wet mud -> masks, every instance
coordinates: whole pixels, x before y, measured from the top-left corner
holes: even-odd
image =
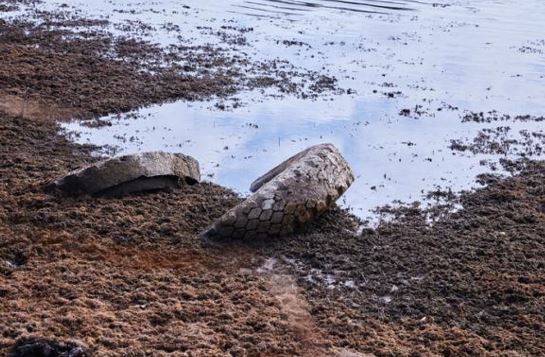
[[[108,114],[124,112],[150,104],[183,99],[191,101],[217,98],[230,100],[236,105],[240,105],[234,95],[241,91],[272,88],[280,94],[287,94],[308,98],[317,98],[321,93],[343,91],[336,86],[337,79],[320,73],[297,68],[286,61],[276,60],[261,62],[254,61],[242,52],[232,52],[210,45],[194,46],[182,40],[165,48],[135,36],[133,27],[118,29],[127,32],[123,35],[114,34],[104,27],[109,21],[102,19],[88,19],[68,10],[55,12],[41,11],[37,6],[28,16],[0,19],[0,53],[3,65],[0,70],[0,108],[5,112],[18,116],[42,119],[91,119]],[[232,36],[222,32],[218,36],[225,41]],[[107,125],[102,122],[94,120],[88,125]],[[236,29],[237,34],[245,29]]]
[[[487,188],[459,196],[439,194],[448,202],[429,210],[413,207],[383,209],[381,213],[393,217],[376,228],[357,233],[359,220],[340,210],[334,210],[302,234],[289,238],[203,247],[196,234],[240,200],[234,193],[213,184],[186,186],[176,191],[135,195],[117,199],[88,197],[74,198],[42,193],[44,181],[92,160],[91,147],[76,146],[57,134],[55,124],[2,115],[0,235],[0,292],[1,305],[0,352],[9,352],[20,338],[41,338],[74,341],[96,355],[112,356],[148,354],[165,355],[174,352],[197,355],[334,355],[338,349],[380,356],[481,356],[540,355],[545,349],[542,337],[544,332],[545,226],[545,168],[542,162],[519,163],[512,169],[519,173],[511,178],[481,177]],[[454,213],[451,207],[458,202],[465,208]],[[265,264],[270,258],[278,262],[273,265]]]
[[[545,169],[544,163],[526,162],[517,176],[507,179],[490,176],[481,177],[488,187],[447,200],[449,204],[428,210],[413,206],[384,210],[393,218],[373,230],[366,230],[360,235],[336,233],[314,233],[292,240],[276,241],[267,248],[270,253],[284,260],[284,267],[298,276],[319,326],[328,331],[334,344],[379,356],[492,356],[541,355],[544,351],[545,262],[543,258],[545,243],[544,185]],[[452,212],[452,205],[457,202],[465,208]]]
[[[474,155],[495,155],[499,157],[531,158],[543,155],[545,147],[545,132],[541,129],[537,129],[533,130],[528,128],[517,129],[513,128],[513,124],[522,123],[539,123],[545,120],[543,116],[501,114],[496,111],[490,111],[486,113],[482,112],[477,113],[471,112],[465,113],[462,117],[462,123],[468,123],[491,124],[493,125],[479,130],[475,137],[469,138],[452,139],[449,148],[454,151],[465,153],[468,152]],[[489,165],[493,170],[497,170],[501,165],[496,161],[482,160],[480,165]]]

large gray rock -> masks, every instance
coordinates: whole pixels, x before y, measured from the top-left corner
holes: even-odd
[[[70,193],[82,193],[95,194],[118,195],[136,192],[174,188],[184,183],[193,184],[200,181],[200,174],[199,163],[191,157],[186,155],[161,152],[147,152],[131,155],[122,156],[100,162],[74,171],[52,183],[49,188],[57,188]]]
[[[204,231],[200,236],[206,239],[241,239],[264,238],[291,234],[301,229],[306,224],[325,212],[348,188],[354,182],[354,177],[350,168],[336,147],[331,144],[323,144],[308,148],[282,163],[255,181],[251,186],[251,191],[255,193],[242,203],[230,210]]]

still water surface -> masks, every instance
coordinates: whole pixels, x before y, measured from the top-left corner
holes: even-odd
[[[517,1],[487,0],[428,1],[344,0],[282,0],[162,1],[146,2],[122,0],[114,1],[99,0],[83,1],[63,0],[69,5],[79,6],[90,15],[107,17],[114,22],[140,19],[157,27],[147,38],[167,45],[178,41],[174,34],[161,30],[162,23],[178,24],[193,43],[214,43],[222,46],[221,40],[195,28],[203,25],[217,30],[226,25],[254,28],[245,34],[248,43],[239,49],[256,59],[285,59],[299,67],[326,72],[337,77],[341,87],[352,89],[351,94],[325,96],[313,101],[291,97],[271,98],[256,92],[239,94],[246,106],[226,111],[216,110],[210,102],[198,103],[178,102],[148,107],[138,111],[139,119],[114,118],[112,127],[89,129],[74,123],[64,126],[67,130],[77,132],[76,141],[118,146],[122,153],[152,150],[180,151],[193,156],[200,161],[207,179],[232,188],[243,194],[247,194],[250,182],[276,164],[302,149],[317,143],[332,142],[341,150],[355,171],[357,179],[341,203],[362,217],[370,217],[372,208],[398,200],[407,201],[420,200],[424,192],[441,186],[456,191],[473,187],[475,175],[489,170],[479,162],[484,159],[497,160],[498,156],[462,154],[449,149],[450,139],[473,138],[481,128],[509,125],[515,134],[520,130],[543,131],[543,122],[478,124],[460,122],[464,111],[483,111],[496,110],[500,113],[545,115],[545,31],[543,24],[545,2],[538,0]],[[417,105],[422,115],[400,116],[401,109],[414,109]],[[304,45],[285,45],[284,40],[300,42]],[[54,1],[46,1],[48,7],[59,5]]]

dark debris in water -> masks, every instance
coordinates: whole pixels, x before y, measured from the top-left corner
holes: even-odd
[[[511,127],[507,126],[502,126],[494,128],[482,128],[472,140],[456,139],[452,139],[449,149],[462,152],[470,152],[474,154],[511,155],[522,157],[542,156],[545,151],[545,133],[540,130],[535,131],[521,130],[514,136]]]
[[[525,115],[517,115],[501,114],[496,111],[489,111],[487,112],[465,112],[462,118],[462,122],[490,123],[500,121],[510,121],[533,122],[540,122],[545,121],[545,116],[536,116],[527,114]]]

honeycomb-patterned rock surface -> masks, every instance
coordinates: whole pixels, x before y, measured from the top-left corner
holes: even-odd
[[[354,180],[351,169],[336,147],[331,144],[321,144],[309,148],[299,153],[277,166],[251,184],[251,190],[254,194],[237,206],[227,212],[201,234],[202,238],[217,239],[242,239],[265,238],[291,234],[298,231],[306,224],[325,212],[348,188]]]

